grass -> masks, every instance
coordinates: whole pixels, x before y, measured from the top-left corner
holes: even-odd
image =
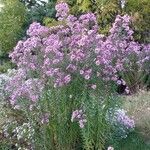
[[[136,95],[128,96],[127,96],[124,101],[124,105],[125,111],[126,109],[131,117],[132,115],[135,121],[137,129],[138,127],[139,132],[141,135],[142,136],[143,136],[146,141],[150,142],[150,92],[140,91],[142,92],[137,93]]]
[[[146,143],[139,133],[138,130],[136,133],[136,131],[132,133],[128,135],[129,136],[125,139],[124,139],[121,141],[120,142],[115,150],[150,150],[150,144]]]
[[[125,110],[127,110],[128,114],[134,118],[136,126],[136,128],[135,132],[131,133],[127,138],[120,141],[118,145],[115,149],[116,150],[150,150],[150,92],[142,91],[140,91],[140,92],[134,95],[129,96],[125,96],[123,100],[124,100],[123,105]]]

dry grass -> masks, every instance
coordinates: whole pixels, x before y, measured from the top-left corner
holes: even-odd
[[[125,97],[124,106],[124,107],[128,112],[135,120],[136,126],[139,131],[146,139],[146,140],[150,141],[150,92],[142,91],[140,91],[140,92],[134,95]]]

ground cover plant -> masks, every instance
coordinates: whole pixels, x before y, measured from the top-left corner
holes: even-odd
[[[125,90],[126,94],[130,93],[132,89],[124,76],[132,73],[136,69],[140,74],[149,71],[149,59],[150,45],[140,44],[133,39],[133,31],[130,27],[130,16],[126,15],[122,16],[118,15],[112,27],[108,36],[104,36],[98,32],[98,25],[96,17],[93,13],[89,13],[76,17],[70,14],[68,5],[62,2],[57,4],[55,8],[57,12],[56,16],[59,22],[59,25],[48,28],[36,22],[32,23],[27,31],[27,39],[19,41],[13,52],[9,55],[18,68],[11,73],[11,77],[5,86],[5,96],[11,108],[15,110],[19,115],[19,119],[9,120],[2,127],[2,134],[8,146],[23,149],[65,150],[96,149],[102,150],[107,148],[112,149],[116,142],[126,137],[128,133],[134,130],[135,126],[134,120],[126,114],[125,110],[120,107],[120,97],[116,92],[116,86],[121,84],[126,85]]]

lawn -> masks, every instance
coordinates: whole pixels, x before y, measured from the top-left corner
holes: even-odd
[[[121,141],[120,142],[117,148],[114,149],[116,150],[150,150],[150,144],[149,144],[145,142],[143,136],[142,138],[138,131],[136,131],[132,133],[128,135],[129,136],[125,139],[124,139]]]

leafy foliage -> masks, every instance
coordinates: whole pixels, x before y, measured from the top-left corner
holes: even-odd
[[[90,10],[91,2],[90,0],[77,0],[77,5],[81,6],[79,7],[79,11],[81,11],[85,12]]]
[[[128,0],[124,11],[131,15],[133,18],[133,24],[135,32],[135,35],[136,39],[142,42],[144,42],[149,43],[150,41],[150,31],[149,33],[150,25],[150,4],[149,0]]]
[[[35,0],[18,0],[23,3],[24,3],[25,6],[29,9],[33,8],[31,7],[39,6],[41,4],[39,3],[44,4],[46,3],[42,0],[37,0],[39,1]]]
[[[2,4],[3,2],[4,7],[0,13],[0,48],[1,64],[0,68],[1,72],[6,72],[8,68],[12,67],[8,61],[8,55],[7,55],[13,48],[16,44],[16,43],[19,39],[23,39],[25,35],[25,33],[30,24],[35,21],[38,22],[43,22],[43,18],[46,17],[53,18],[55,15],[55,11],[54,6],[56,1],[55,0],[51,1],[48,3],[41,1],[42,2],[38,1],[31,0],[33,1],[23,0],[13,0],[1,0]],[[2,57],[3,55],[3,59]]]
[[[28,15],[28,25],[34,21],[39,22],[43,23],[42,22],[44,17],[48,17],[53,18],[55,17],[55,11],[54,7],[56,2],[56,0],[53,0],[47,3],[42,1],[38,1],[38,4],[36,0],[34,3],[31,0],[30,2],[26,2],[24,1],[25,4],[28,9],[28,10],[27,13],[28,11],[27,17]]]
[[[0,65],[0,73],[4,73],[8,71],[7,70],[15,66],[13,65],[12,64],[8,59],[7,61],[6,58],[3,62],[3,59]]]
[[[22,33],[23,33],[22,27],[25,22],[26,18],[26,11],[24,5],[16,0],[7,0],[5,1],[1,0],[2,4],[4,4],[4,7],[2,9],[0,13],[0,46],[0,56],[5,55],[10,51],[11,51],[16,44],[17,41],[22,37]]]
[[[140,41],[143,42],[150,42],[150,36],[149,32],[150,24],[150,17],[149,19],[150,13],[150,8],[149,10],[150,5],[149,0],[126,0],[125,2],[125,6],[123,9],[121,6],[121,0],[120,1],[118,0],[63,0],[66,2],[70,5],[72,13],[78,15],[78,14],[87,12],[91,11],[96,13],[97,15],[99,25],[101,34],[102,33],[107,34],[111,26],[111,25],[114,21],[116,15],[119,14],[126,14],[126,13],[130,14],[133,18],[133,24],[135,32],[135,38]]]

